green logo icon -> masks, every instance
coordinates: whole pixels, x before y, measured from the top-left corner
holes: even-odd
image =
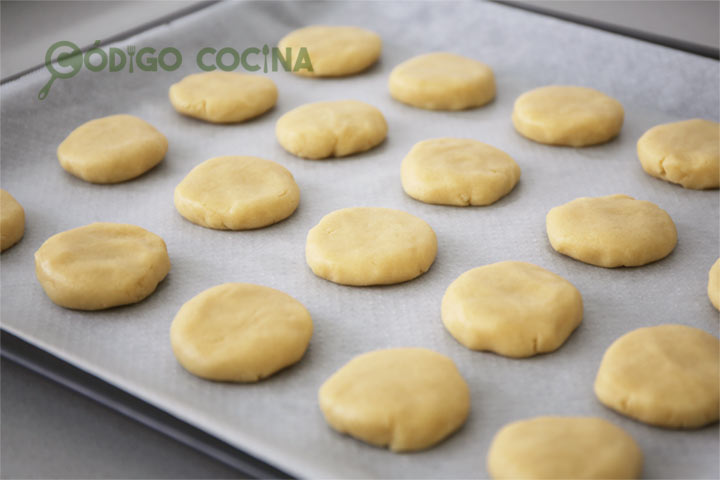
[[[53,83],[56,78],[66,79],[72,77],[78,73],[82,67],[83,61],[82,52],[76,44],[68,41],[59,41],[50,46],[46,53],[45,60],[45,65],[51,76],[50,80],[43,86],[38,95],[38,99],[42,100],[46,98]],[[68,70],[57,70],[58,66],[70,69]],[[54,64],[53,57],[57,51],[58,53]],[[62,48],[62,52],[58,52]]]

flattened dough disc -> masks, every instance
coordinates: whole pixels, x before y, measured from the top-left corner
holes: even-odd
[[[382,47],[382,41],[379,35],[369,30],[352,26],[334,26],[316,25],[302,28],[291,32],[280,40],[279,45],[280,53],[285,57],[287,48],[291,48],[291,66],[293,73],[301,76],[316,77],[335,77],[352,75],[364,71],[377,61],[380,55]],[[307,51],[313,70],[302,68],[294,70],[300,49],[304,47]]]
[[[646,132],[637,142],[637,153],[643,169],[652,176],[693,189],[706,189],[717,188],[720,184],[720,123],[701,119],[693,119],[684,121],[655,126]]]
[[[291,173],[284,167],[278,163],[256,157],[244,156],[225,156],[210,159],[195,167],[177,186],[174,193],[174,201],[176,208],[181,215],[193,223],[209,228],[225,230],[244,230],[264,227],[278,222],[290,216],[296,209],[299,203],[300,194],[299,189]]]
[[[624,266],[628,267],[641,266],[662,259],[671,253],[677,244],[677,232],[674,222],[666,212],[651,202],[638,200],[625,195],[617,194],[601,197],[582,197],[550,210],[546,218],[547,235],[553,248],[560,253],[589,264],[609,268]]]
[[[718,421],[720,402],[720,341],[714,336],[700,329],[683,325],[666,324],[634,330],[617,339],[605,352],[595,382],[595,392],[601,403],[618,412],[651,425],[674,428],[694,428]]]
[[[57,149],[57,155],[62,168],[85,181],[102,184],[118,183],[138,177],[162,161],[168,149],[168,142],[165,136],[148,123],[137,117],[129,115],[114,115],[89,121],[73,130]]]
[[[158,236],[138,226],[114,223],[94,223],[57,234],[45,241],[35,254],[36,275],[43,288],[52,301],[63,307],[81,310],[97,310],[139,302],[154,292],[159,282],[163,280],[171,268],[165,242]]]
[[[299,361],[307,349],[313,330],[310,314],[302,304],[292,297],[280,291],[267,287],[244,283],[226,283],[201,292],[183,305],[173,320],[170,331],[170,338],[174,354],[181,365],[190,372],[200,377],[217,381],[254,382],[265,378],[282,369]]]
[[[402,186],[406,193],[412,197],[425,203],[460,206],[492,204],[512,190],[520,178],[520,169],[516,162],[505,152],[484,143],[470,139],[448,138],[439,138],[422,141],[416,144],[402,161],[401,172]]]
[[[708,296],[711,302],[716,309],[720,310],[720,257],[713,265],[710,270],[708,274]]]
[[[579,291],[569,282],[560,276],[533,264],[514,261],[506,261],[475,268],[464,273],[449,285],[442,300],[442,320],[449,332],[463,345],[473,350],[487,350],[511,357],[528,357],[540,353],[552,352],[561,346],[582,321],[583,313],[583,302]]]
[[[422,55],[412,58],[396,66],[391,73],[388,84],[391,96],[401,102],[420,108],[431,110],[461,110],[485,105],[495,97],[496,88],[493,71],[485,64],[476,60],[450,53],[437,52]]]
[[[606,142],[618,135],[624,121],[624,111],[622,105],[616,100],[594,89],[574,86],[547,86],[535,89],[523,94],[515,101],[512,120],[517,131],[524,136],[539,143],[577,147],[588,146]]]
[[[465,422],[470,408],[470,393],[467,385],[451,359],[433,351],[419,348],[396,348],[370,352],[357,356],[330,377],[319,390],[319,404],[327,422],[337,431],[345,433],[376,446],[385,447],[397,452],[419,450],[431,447],[451,434]]]
[[[514,422],[503,427],[495,436],[490,447],[487,460],[488,470],[493,479],[598,479],[632,479],[640,477],[643,463],[643,454],[634,439],[622,429],[600,418],[588,417],[553,417],[539,417]]]
[[[276,135],[279,142],[284,149],[297,156],[310,159],[321,159],[331,157],[341,157],[369,150],[382,142],[386,137],[388,128],[384,117],[378,109],[363,102],[350,100],[311,103],[300,106],[283,115],[276,123]]]
[[[172,85],[169,90],[169,99],[175,110],[182,114],[213,123],[240,123],[263,114],[275,105],[278,96],[278,92],[274,82],[270,78],[260,75],[253,75],[234,72],[215,71],[188,75],[179,82]]]
[[[24,209],[10,193],[3,189],[0,189],[0,251],[4,251],[16,244],[23,237],[25,226],[25,216]]]
[[[437,250],[436,234],[426,222],[406,212],[387,208],[357,207],[338,210],[323,217],[319,223],[309,231],[306,243],[306,261],[316,275],[336,283],[358,286],[392,284],[410,280],[426,272],[434,261]]]

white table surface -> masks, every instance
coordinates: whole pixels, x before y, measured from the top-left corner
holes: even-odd
[[[5,478],[231,478],[236,475],[231,469],[108,409],[9,362],[3,362],[0,374],[0,477]],[[144,2],[3,2],[1,6],[0,71],[3,78],[42,62],[45,50],[54,40],[67,39],[85,45],[189,6],[192,2],[168,1]],[[714,1],[679,2],[675,1],[610,2],[588,1],[543,1],[531,2],[550,9],[647,31],[717,48],[719,3]]]

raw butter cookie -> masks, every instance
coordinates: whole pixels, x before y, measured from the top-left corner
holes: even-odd
[[[276,123],[276,136],[282,147],[289,152],[300,157],[311,159],[321,159],[329,157],[341,157],[368,150],[381,143],[386,137],[388,128],[385,118],[379,110],[368,104],[358,101],[347,100],[343,101],[330,101],[313,103],[300,106],[283,115]]]
[[[693,189],[704,189],[717,188],[720,184],[720,123],[701,119],[693,119],[684,121],[655,126],[646,132],[637,142],[637,153],[643,169],[652,176]]]
[[[210,159],[195,167],[175,188],[174,201],[176,208],[181,215],[195,224],[214,229],[231,230],[239,230],[259,228],[276,223],[290,216],[297,208],[300,196],[299,189],[291,173],[280,164],[256,157],[246,156],[225,156]]]
[[[714,336],[702,330],[688,326],[668,324],[634,330],[617,339],[605,352],[596,378],[594,388],[598,399],[609,408],[635,419],[656,426],[675,428],[694,428],[718,421],[720,405],[720,341]]]
[[[133,225],[112,223],[94,223],[57,234],[49,238],[35,253],[36,275],[45,292],[53,302],[63,307],[81,310],[97,310],[139,302],[154,292],[159,282],[163,280],[171,268],[165,242],[158,236],[142,228]]]
[[[632,437],[622,429],[600,418],[588,417],[565,417],[553,416],[517,421],[503,427],[495,436],[490,447],[487,460],[488,471],[493,479],[596,479],[600,480],[615,479],[635,479],[641,476],[643,460],[642,451]]]
[[[24,236],[25,222],[25,215],[23,207],[19,204],[13,196],[4,189],[0,189],[0,251],[4,251],[16,244]]]
[[[574,86],[547,86],[532,90],[523,94],[515,101],[512,120],[517,132],[534,141],[545,144],[583,147],[606,142],[618,135],[624,121],[624,111],[622,105],[616,100],[594,89]]]
[[[303,28],[293,31],[280,40],[278,46],[282,55],[286,56],[287,49],[290,48],[290,63],[293,67],[293,73],[303,76],[314,77],[335,77],[352,75],[367,69],[378,60],[382,47],[382,42],[380,36],[369,30],[352,26],[329,26],[317,25]],[[294,69],[300,51],[302,47],[306,48],[313,70],[301,68]]]
[[[391,96],[401,102],[420,108],[431,110],[461,110],[485,105],[495,97],[496,89],[493,71],[487,65],[473,59],[450,53],[439,52],[421,55],[410,59],[398,65],[392,70],[389,80],[389,88]]]
[[[418,277],[429,269],[435,258],[437,250],[436,234],[426,222],[406,212],[387,208],[358,207],[338,210],[323,217],[319,223],[309,231],[306,243],[306,261],[316,275],[339,284],[361,286],[399,283]]]
[[[508,357],[528,357],[540,353],[552,352],[561,346],[582,321],[583,305],[581,294],[571,283],[554,273],[532,264],[514,261],[505,261],[476,268],[466,272],[449,285],[442,300],[442,320],[448,331],[463,345],[474,350],[488,350]]]
[[[708,276],[708,296],[711,302],[716,309],[720,310],[720,257],[713,265],[710,270]]]
[[[255,382],[299,361],[307,349],[313,330],[311,316],[303,305],[292,297],[280,291],[267,287],[243,283],[226,283],[206,290],[194,297],[183,305],[173,320],[170,331],[172,349],[179,363],[192,374],[210,380],[240,382]]]
[[[188,75],[179,82],[172,85],[169,90],[170,102],[179,113],[213,123],[239,123],[258,116],[264,113],[274,106],[277,100],[278,92],[274,82],[265,76],[245,74],[234,72],[215,71]]]
[[[677,243],[677,233],[675,225],[667,213],[652,202],[638,200],[625,195],[617,194],[603,197],[582,197],[550,210],[546,218],[547,235],[553,248],[559,252],[586,263],[607,268],[640,266],[662,259],[672,252]]]
[[[418,142],[402,161],[401,172],[402,185],[405,192],[412,197],[424,203],[460,206],[492,204],[512,190],[520,177],[520,169],[516,162],[506,153],[489,145],[475,140],[454,138],[439,138]]]
[[[433,351],[420,348],[396,348],[370,352],[355,357],[327,380],[319,390],[319,404],[327,422],[338,432],[345,433],[375,446],[386,447],[395,452],[419,450],[433,446],[461,427],[467,418],[470,407],[470,393],[467,385],[451,359]]]
[[[75,129],[58,147],[57,154],[61,166],[70,173],[86,181],[100,184],[119,183],[140,176],[161,162],[168,149],[168,142],[165,136],[148,123],[138,117],[121,114],[92,120]]]

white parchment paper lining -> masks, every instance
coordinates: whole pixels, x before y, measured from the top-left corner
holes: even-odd
[[[718,316],[706,297],[707,271],[718,256],[718,191],[691,191],[651,178],[641,170],[634,143],[645,130],[659,123],[695,117],[718,120],[718,62],[705,58],[498,5],[478,2],[322,3],[222,3],[140,34],[115,46],[176,47],[185,55],[183,67],[176,72],[94,73],[85,70],[72,79],[56,81],[46,101],[37,101],[37,93],[50,76],[46,70],[36,71],[2,87],[2,185],[26,207],[27,230],[23,241],[2,255],[2,327],[290,473],[306,477],[485,477],[485,456],[493,434],[507,422],[542,414],[597,415],[628,429],[644,449],[646,477],[718,478],[718,425],[692,432],[657,429],[626,419],[600,406],[591,387],[603,351],[615,338],[637,327],[672,322],[692,325],[717,334]],[[337,434],[326,425],[316,403],[316,390],[327,377],[357,353],[392,346],[423,346],[453,357],[472,389],[472,414],[463,429],[436,448],[422,453],[396,455]],[[202,46],[243,48],[273,44],[291,29],[316,23],[360,25],[378,32],[385,42],[381,62],[363,75],[341,79],[305,79],[282,72],[270,74],[280,90],[278,105],[266,115],[242,125],[211,125],[175,114],[166,97],[169,85],[197,69],[193,57]],[[301,364],[257,385],[218,384],[194,378],[175,363],[167,333],[174,314],[185,301],[207,288],[230,280],[270,285],[294,296],[308,307],[316,324],[311,346]],[[558,352],[524,361],[465,350],[442,328],[439,302],[448,283],[469,268],[506,259],[530,261],[566,277],[583,292],[585,321]],[[155,294],[138,305],[91,313],[69,311],[51,304],[34,277],[33,253],[51,234],[96,221],[128,222],[147,228],[167,240],[173,267]],[[342,287],[315,277],[304,262],[304,235],[323,215],[338,208],[363,205],[395,207],[424,218],[436,230],[440,244],[436,263],[426,275],[402,285],[374,288]],[[553,252],[547,240],[543,220],[548,209],[577,197],[624,193],[659,204],[673,216],[679,231],[678,249],[663,261],[642,268],[607,270],[583,264]],[[289,167],[301,189],[301,206],[291,218],[270,228],[245,232],[217,232],[189,224],[173,209],[172,189],[193,166],[215,155],[256,154]],[[472,137],[510,153],[523,169],[520,183],[510,195],[489,208],[458,208],[424,205],[403,194],[398,165],[415,142],[438,136]],[[152,123],[170,139],[169,155],[161,165],[137,180],[111,186],[92,185],[66,174],[57,163],[54,149],[73,128],[90,119],[116,113],[134,113]],[[522,91],[545,84],[575,84],[595,87],[619,99],[626,108],[626,122],[620,137],[606,145],[583,149],[557,148],[532,143],[516,134],[510,122],[512,102]],[[274,138],[274,124],[282,113],[309,101],[354,98],[377,106],[389,121],[388,141],[368,153],[338,160],[306,161],[285,153]],[[485,108],[453,113],[418,110],[393,101],[386,90],[387,76],[394,65],[414,55],[436,50],[451,51],[484,61],[495,70],[499,97]]]

